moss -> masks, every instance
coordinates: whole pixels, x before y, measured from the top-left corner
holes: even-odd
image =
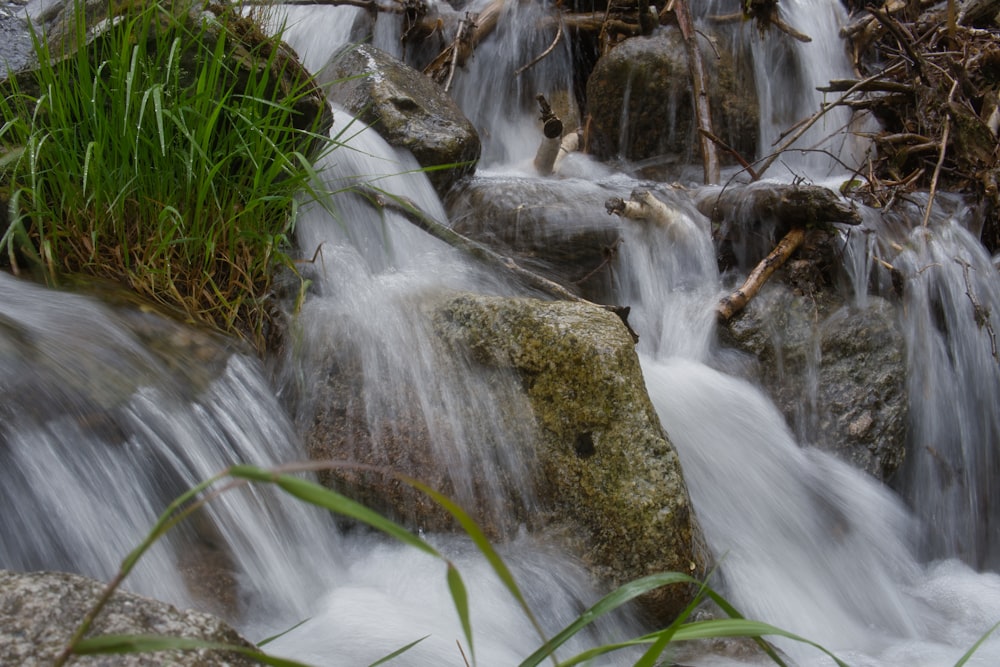
[[[599,574],[618,584],[653,572],[678,571],[704,576],[708,565],[700,530],[694,518],[676,453],[666,437],[646,392],[632,338],[614,314],[584,304],[463,295],[452,299],[439,309],[435,323],[438,333],[455,347],[468,351],[481,364],[515,369],[521,376],[538,426],[540,471],[536,484],[542,502],[562,520],[580,525],[586,533],[585,557]],[[691,591],[674,588],[658,590],[646,600],[647,606],[660,619],[670,619],[689,602]]]

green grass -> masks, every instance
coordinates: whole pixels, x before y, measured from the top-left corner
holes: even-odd
[[[313,181],[312,156],[329,147],[315,109],[327,109],[321,95],[276,36],[264,36],[255,22],[227,9],[215,8],[215,21],[166,0],[120,9],[115,26],[88,42],[83,18],[74,21],[69,42],[88,45],[64,56],[35,34],[38,69],[4,83],[0,97],[0,181],[7,200],[6,229],[1,230],[2,265],[15,273],[29,273],[56,285],[65,274],[84,274],[122,282],[143,295],[180,310],[189,321],[211,324],[260,344],[267,321],[267,299],[275,267],[292,264],[287,254],[298,198]]]
[[[508,567],[475,521],[452,500],[423,483],[408,476],[381,471],[422,492],[451,514],[490,564],[492,568],[538,633],[538,648],[517,667],[534,667],[548,661],[557,667],[570,667],[625,648],[644,647],[645,651],[633,664],[637,667],[653,667],[662,663],[664,651],[677,642],[734,637],[752,638],[777,666],[787,665],[764,638],[781,637],[809,645],[830,658],[839,667],[849,666],[821,645],[769,624],[744,618],[726,599],[707,585],[683,573],[664,573],[647,576],[619,587],[602,598],[551,638],[546,636]],[[270,655],[261,650],[179,637],[106,635],[86,637],[95,619],[138,562],[156,541],[216,496],[249,483],[273,485],[299,500],[367,525],[407,545],[442,560],[442,584],[448,587],[462,625],[465,643],[459,647],[471,666],[476,664],[473,626],[470,619],[468,594],[460,572],[450,560],[420,536],[348,497],[300,477],[297,473],[335,467],[359,467],[347,462],[328,461],[286,465],[274,470],[247,465],[235,465],[180,496],[165,510],[143,542],[124,558],[119,569],[54,663],[56,667],[64,665],[74,656],[206,649],[243,654],[261,663],[281,667],[309,667],[299,662]],[[684,611],[669,626],[626,641],[593,647],[571,657],[557,657],[557,652],[566,642],[603,616],[630,603],[638,597],[661,586],[697,584],[698,592]],[[690,620],[697,606],[708,598],[729,618]],[[1000,626],[1000,622],[988,630],[953,666],[962,667]],[[417,639],[375,662],[371,667],[391,661],[422,641]]]

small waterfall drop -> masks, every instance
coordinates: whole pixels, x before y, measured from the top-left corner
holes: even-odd
[[[3,420],[0,429],[0,499],[7,510],[0,517],[0,563],[9,568],[62,569],[110,579],[124,555],[139,544],[168,503],[187,489],[238,462],[267,466],[299,459],[292,428],[255,362],[238,354],[223,353],[209,344],[188,343],[189,336],[178,328],[178,349],[149,347],[143,329],[157,330],[155,341],[169,321],[152,317],[146,322],[125,319],[88,298],[40,287],[0,274],[0,386]],[[305,594],[316,580],[304,565],[304,544],[311,543],[335,556],[333,525],[324,514],[297,509],[295,504],[264,489],[248,488],[226,495],[208,507],[209,520],[196,522],[195,535],[181,533],[159,543],[126,583],[128,588],[185,606],[197,605],[182,576],[184,554],[192,552],[192,542],[209,545],[237,577],[245,577],[276,614],[303,615]],[[252,594],[240,602],[250,617],[257,602]],[[275,526],[282,526],[283,539],[275,540]]]
[[[510,295],[519,289],[491,276],[390,210],[377,213],[359,193],[338,192],[330,209],[304,205],[297,233],[312,291],[296,321],[294,358],[281,387],[299,395],[300,422],[289,420],[255,360],[230,354],[206,380],[195,372],[207,364],[196,358],[179,369],[153,352],[132,326],[92,299],[35,288],[0,273],[0,504],[18,509],[0,514],[0,566],[75,569],[106,579],[174,495],[236,461],[270,465],[306,457],[298,435],[317,409],[312,392],[329,377],[329,361],[356,366],[360,390],[346,398],[362,425],[358,450],[388,451],[416,423],[447,469],[457,500],[497,520],[516,495],[530,508],[524,426],[494,406],[517,398],[514,377],[483,377],[436,349],[424,306],[454,289]],[[905,297],[916,447],[907,482],[917,517],[890,491],[829,456],[800,446],[759,388],[719,371],[712,308],[721,290],[706,220],[691,207],[675,202],[683,233],[671,239],[632,225],[626,227],[619,294],[642,333],[639,350],[650,394],[681,457],[693,500],[720,565],[718,586],[745,613],[821,642],[851,664],[866,667],[936,667],[954,663],[1000,616],[1000,576],[974,571],[953,556],[996,568],[995,499],[998,382],[986,324],[998,327],[995,266],[959,223],[914,230],[891,260],[913,283]],[[431,635],[405,658],[408,666],[462,664],[455,642],[463,633],[446,591],[442,564],[363,533],[343,535],[329,518],[260,488],[225,496],[210,506],[211,540],[230,557],[240,593],[237,624],[254,640],[310,619],[269,646],[274,652],[328,666],[368,664],[411,641]],[[548,44],[551,34],[528,43],[514,27],[493,47],[485,44],[454,89],[468,114],[495,134],[485,162],[500,168],[528,159],[535,148],[534,108],[523,105],[550,80],[570,89],[565,43],[534,70],[534,86],[511,75]],[[480,665],[513,665],[539,644],[521,613],[465,539],[428,535],[466,575]],[[358,180],[407,198],[442,222],[447,216],[410,156],[392,149],[339,112],[337,132],[347,142],[318,167],[334,192]],[[597,598],[579,564],[513,528],[501,549],[550,635]],[[809,96],[766,113],[765,154],[775,132],[816,109],[813,84],[844,76],[840,70],[814,72],[815,55],[797,56],[798,45],[784,42],[760,57],[762,84],[786,71]],[[348,37],[361,9],[287,7],[288,39],[316,71]],[[152,553],[129,582],[137,590],[184,605],[196,605],[179,564],[183,533]],[[840,5],[826,0],[782,0],[788,22],[808,27],[815,41],[834,34]],[[859,302],[885,273],[870,263],[879,243],[873,234],[853,239],[849,254]],[[581,638],[568,650],[638,634],[641,626],[628,619]],[[780,646],[802,666],[831,664],[815,650],[784,641]],[[814,147],[847,122],[831,114],[800,146]],[[1000,652],[1000,639],[992,638],[968,664],[993,667]],[[544,10],[511,2],[506,21],[545,19]],[[398,45],[398,34],[381,23],[375,41]],[[684,664],[724,664],[725,658],[698,655]],[[792,98],[783,90],[763,90],[760,98],[776,101]],[[912,548],[931,527],[924,553]],[[822,54],[840,49],[831,36]],[[921,495],[933,483],[947,492]],[[851,162],[838,146],[824,148]],[[808,159],[791,171],[816,168]]]
[[[928,528],[926,552],[933,557],[959,557],[979,568],[1000,568],[1000,535],[996,529],[1000,516],[1000,413],[1000,360],[995,333],[1000,327],[1000,295],[995,266],[977,239],[951,217],[928,227],[915,228],[892,263],[906,277],[904,298],[907,345],[910,358],[909,392],[911,397],[912,446],[905,470],[904,490]]]

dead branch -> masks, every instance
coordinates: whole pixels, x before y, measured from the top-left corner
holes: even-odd
[[[616,215],[624,219],[653,223],[663,228],[671,240],[680,240],[701,232],[696,224],[687,216],[656,198],[647,190],[637,189],[632,192],[628,201],[616,197],[608,199],[605,203],[605,207],[609,215]]]
[[[516,78],[539,62],[551,53],[559,43],[561,39],[563,31],[561,22],[557,27],[555,36],[551,44],[540,54],[533,59],[528,63],[515,71],[514,75]]]
[[[898,62],[879,72],[859,81],[848,89],[842,95],[832,102],[823,104],[817,112],[797,125],[797,130],[768,157],[764,160],[758,169],[758,173],[762,176],[778,157],[803,135],[821,118],[831,109],[842,104],[853,94],[859,90],[862,86],[886,76],[903,65]]]
[[[742,211],[742,217],[755,220],[773,220],[786,229],[794,226],[819,227],[836,223],[854,226],[860,224],[861,219],[856,209],[837,193],[825,187],[813,185],[770,184],[765,188],[752,186],[726,187],[716,195],[706,195],[695,200],[696,207],[703,215],[716,222],[725,219],[733,219],[735,211]]]
[[[707,78],[698,43],[698,36],[694,28],[693,21],[687,7],[687,0],[676,0],[673,4],[675,16],[687,51],[694,101],[699,132],[699,140],[703,161],[704,183],[715,184],[720,181],[720,166],[715,144],[709,137],[714,134],[709,101]]]
[[[805,228],[800,226],[792,228],[779,242],[769,255],[757,265],[740,288],[720,301],[716,309],[718,320],[723,323],[727,322],[735,315],[743,310],[747,304],[759,291],[773,273],[785,263],[788,259],[802,244],[805,238]]]
[[[699,127],[699,132],[705,136],[720,148],[736,160],[740,165],[751,177],[753,181],[759,180],[759,176],[756,171],[752,166],[738,151],[727,144],[719,137],[705,129]]]
[[[956,262],[963,266],[964,278],[966,289],[966,294],[972,303],[975,322],[980,329],[985,328],[990,338],[992,356],[999,361],[998,351],[995,332],[992,325],[990,309],[982,305],[972,288],[969,274],[970,264],[962,258],[955,258]]]
[[[816,90],[829,93],[836,92],[841,92],[852,89],[857,92],[880,92],[913,94],[916,92],[913,85],[892,81],[878,80],[862,82],[857,80],[843,79],[831,80],[827,86],[817,87]]]
[[[464,66],[478,45],[484,39],[496,28],[505,0],[494,0],[479,15],[467,13],[466,18],[461,21],[452,43],[439,53],[424,69],[423,73],[448,89],[456,68]]]
[[[928,196],[928,200],[922,224],[925,228],[928,225],[936,192],[941,169],[946,154],[951,117],[950,113],[946,113],[943,124],[942,136],[940,142],[940,153],[933,173]],[[947,106],[951,105],[958,83],[956,79],[952,84],[947,101]]]
[[[533,165],[541,176],[551,175],[560,152],[563,123],[552,110],[544,95],[540,94],[536,96],[541,114],[540,118],[543,123],[543,138],[536,153]]]
[[[614,313],[620,318],[634,340],[638,342],[638,336],[628,323],[629,307],[593,303],[571,292],[561,285],[520,266],[512,258],[504,256],[479,243],[474,241],[439,222],[423,211],[414,203],[407,198],[377,190],[369,186],[361,186],[355,189],[381,211],[389,210],[400,215],[409,222],[429,234],[492,268],[499,269],[515,277],[527,285],[556,299],[587,304]]]

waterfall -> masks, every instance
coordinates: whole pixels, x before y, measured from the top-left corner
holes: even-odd
[[[995,267],[980,243],[953,217],[911,232],[902,251],[893,259],[895,267],[906,276],[905,307],[905,330],[911,373],[908,377],[912,417],[911,455],[906,466],[905,490],[928,527],[926,553],[936,557],[959,557],[979,568],[1000,568],[1000,534],[996,531],[1000,515],[1000,486],[996,480],[1000,467],[1000,420],[996,407],[1000,404],[1000,361],[995,334],[1000,324],[1000,294]]]
[[[534,511],[528,419],[516,376],[486,375],[439,349],[426,312],[436,298],[461,289],[509,296],[523,290],[481,269],[392,210],[380,211],[348,187],[360,181],[408,199],[442,222],[448,215],[409,153],[394,149],[338,108],[334,133],[343,144],[316,166],[331,200],[303,204],[295,233],[309,292],[294,320],[288,357],[272,378],[255,358],[177,333],[178,349],[158,350],[142,332],[147,324],[92,297],[45,289],[0,273],[0,568],[68,569],[107,579],[175,495],[236,462],[268,466],[307,458],[304,437],[333,395],[349,418],[341,455],[387,465],[414,440],[425,442],[456,500],[499,529],[499,548],[549,636],[567,624],[601,595],[579,563],[540,536],[527,536],[507,513]],[[936,217],[926,229],[900,219],[886,230],[872,223],[845,239],[845,263],[859,304],[875,289],[892,290],[888,265],[907,279],[901,307],[909,357],[913,453],[902,474],[901,495],[827,454],[803,446],[759,387],[730,374],[717,342],[713,307],[723,290],[708,223],[684,195],[658,194],[676,209],[680,226],[673,237],[626,223],[614,297],[631,307],[647,389],[683,464],[696,513],[719,566],[712,583],[749,617],[772,623],[824,644],[849,664],[876,667],[934,667],[955,663],[1000,616],[1000,546],[996,531],[1000,373],[991,343],[1000,304],[996,267],[973,236],[967,210]],[[301,624],[268,646],[276,654],[330,666],[370,664],[406,644],[427,637],[397,662],[418,667],[463,663],[455,640],[463,636],[440,562],[360,530],[343,530],[326,514],[305,508],[266,488],[250,487],[225,494],[208,505],[203,516],[145,556],[126,587],[188,607],[206,603],[190,592],[185,556],[196,547],[223,560],[232,577],[233,607],[219,610],[253,640]],[[513,73],[552,43],[553,34],[528,30],[554,11],[538,3],[508,3],[495,41],[484,43],[452,91],[469,117],[488,134],[480,176],[521,174],[537,143],[535,93],[574,88],[567,39],[523,77]],[[843,11],[833,0],[781,0],[785,18],[814,37],[810,45],[751,36],[761,92],[764,155],[781,129],[816,110],[815,85],[846,76],[835,33]],[[468,539],[425,531],[423,536],[448,556],[468,583],[476,654],[481,665],[515,665],[542,641]],[[288,6],[271,16],[310,68],[318,71],[367,18],[361,8]],[[828,151],[849,165],[857,159],[856,147],[844,147],[847,118],[830,115],[798,145]],[[576,638],[561,656],[648,630],[628,613]],[[641,185],[580,160],[573,189],[603,178],[622,188]],[[760,664],[758,656],[726,657],[695,649],[677,660],[689,665]],[[815,649],[784,640],[778,646],[800,666],[833,664]],[[812,152],[788,168],[821,179],[841,168]],[[383,19],[374,28],[374,42],[402,56],[398,29]],[[968,664],[984,667],[996,664],[1000,639],[992,638]],[[349,396],[329,385],[333,367],[354,374]],[[626,665],[637,657],[626,653],[594,664]]]

